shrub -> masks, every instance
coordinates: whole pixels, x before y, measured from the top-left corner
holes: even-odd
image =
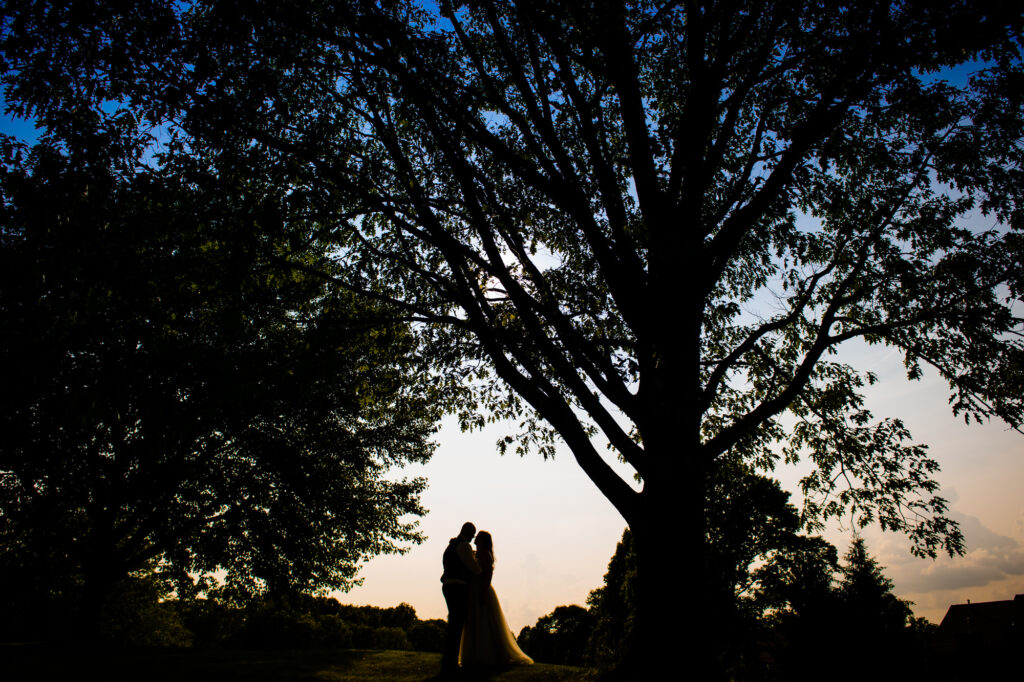
[[[211,599],[197,599],[187,602],[178,603],[185,626],[194,634],[194,646],[201,647],[216,647],[228,641],[244,627],[244,613],[239,609],[231,607]]]
[[[373,648],[373,638],[374,628],[358,623],[352,623],[352,648],[363,649],[368,649]]]
[[[411,646],[405,631],[400,628],[394,627],[381,627],[374,630],[372,634],[372,644],[371,648],[378,649],[409,650]]]
[[[232,644],[245,647],[260,648],[308,648],[316,645],[318,640],[318,623],[310,614],[265,609],[257,609],[249,612],[244,626],[231,640]]]
[[[410,627],[407,633],[408,639],[413,649],[425,652],[442,652],[446,629],[446,621],[438,619],[433,619],[426,621],[420,621]]]
[[[587,644],[594,627],[594,617],[583,607],[577,605],[557,606],[553,612],[539,619],[534,627],[526,627],[521,631],[518,640],[520,646],[528,655],[541,662],[572,665],[582,665]]]
[[[194,637],[184,623],[175,601],[159,601],[164,594],[163,585],[155,574],[125,579],[113,590],[102,608],[100,619],[100,635],[103,640],[116,646],[175,647],[190,647]]]
[[[318,617],[319,633],[318,642],[320,646],[332,648],[351,648],[353,644],[353,627],[336,614],[328,614]]]

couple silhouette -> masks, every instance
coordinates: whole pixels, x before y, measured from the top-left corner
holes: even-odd
[[[533,660],[521,651],[507,624],[491,582],[494,568],[493,542],[489,533],[483,530],[478,534],[474,524],[467,522],[463,526],[458,536],[451,539],[443,555],[442,591],[448,608],[448,620],[442,662],[442,673],[456,672],[460,666],[499,666],[532,664]],[[469,543],[475,536],[476,551]]]

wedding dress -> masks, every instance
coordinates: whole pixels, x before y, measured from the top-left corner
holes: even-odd
[[[521,651],[507,624],[491,581],[493,573],[494,559],[493,553],[486,551],[477,551],[476,556],[482,570],[481,575],[471,583],[469,608],[462,639],[459,660],[462,665],[533,665],[533,660]]]

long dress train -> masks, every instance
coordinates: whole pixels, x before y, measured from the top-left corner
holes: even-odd
[[[459,660],[462,665],[533,665],[533,660],[522,652],[507,624],[495,591],[490,582],[493,574],[494,558],[492,552],[478,551],[476,555],[482,571],[481,575],[471,583],[470,604],[462,639]]]

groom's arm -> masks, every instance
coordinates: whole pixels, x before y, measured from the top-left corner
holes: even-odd
[[[482,571],[468,543],[461,543],[457,546],[456,551],[460,559],[469,570],[475,575],[480,575]]]

